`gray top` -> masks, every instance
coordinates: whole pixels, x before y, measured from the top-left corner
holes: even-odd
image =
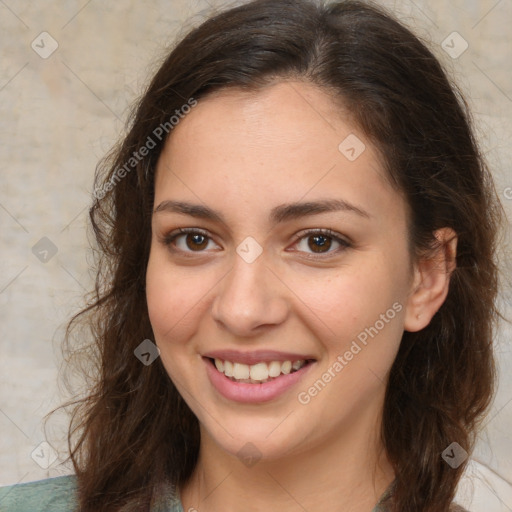
[[[5,487],[0,488],[0,512],[73,512],[77,511],[76,488],[76,478],[73,474],[39,481]],[[159,512],[184,512],[179,499],[174,495],[164,508],[159,508]]]
[[[0,512],[76,512],[77,507],[76,494],[76,479],[75,475],[69,475],[28,483],[9,486],[0,488]],[[179,497],[171,494],[166,504],[158,508],[158,512],[184,512]],[[389,487],[371,512],[386,512],[386,508],[380,503],[389,495],[390,489]],[[459,507],[455,507],[452,512],[468,512]]]

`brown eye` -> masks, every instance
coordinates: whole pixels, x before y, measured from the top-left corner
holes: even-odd
[[[203,249],[208,245],[208,241],[207,237],[201,234],[186,234],[185,237],[187,247],[194,251]]]
[[[319,253],[328,252],[332,244],[332,239],[324,235],[315,235],[308,237],[308,247],[314,252]]]
[[[163,242],[171,251],[176,252],[189,253],[196,252],[194,253],[206,252],[205,249],[207,249],[210,244],[216,245],[208,235],[200,230],[191,228],[182,228],[164,237]]]
[[[352,247],[352,243],[345,239],[340,235],[328,229],[318,229],[305,232],[298,235],[296,245],[298,252],[306,253],[304,254],[310,258],[319,257],[317,258],[334,256],[351,247]]]

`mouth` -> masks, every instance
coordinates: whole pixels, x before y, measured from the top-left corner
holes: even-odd
[[[214,389],[226,399],[231,401],[254,404],[264,402],[268,402],[278,398],[299,384],[315,364],[317,360],[295,354],[287,354],[266,352],[247,354],[234,353],[228,350],[221,353],[203,355],[207,376]]]
[[[229,379],[234,382],[250,384],[264,384],[280,378],[281,376],[292,374],[300,370],[315,361],[312,359],[290,360],[280,361],[276,360],[267,362],[263,361],[250,365],[217,358],[207,358],[210,364],[215,367],[217,371]]]

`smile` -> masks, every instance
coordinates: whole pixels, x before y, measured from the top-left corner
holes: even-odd
[[[307,364],[309,360],[281,361],[261,362],[251,365],[215,358],[213,361],[217,370],[233,381],[238,382],[254,384],[260,384],[272,381],[282,375],[287,375],[299,370]]]
[[[302,357],[298,354],[279,354],[267,352],[263,353],[242,354],[224,350],[222,353],[208,354],[202,357],[205,364],[207,376],[212,386],[222,397],[231,401],[254,404],[274,400],[285,394],[285,392],[298,384],[316,363],[315,359]]]

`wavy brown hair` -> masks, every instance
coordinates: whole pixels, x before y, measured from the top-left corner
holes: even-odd
[[[257,0],[216,14],[188,33],[169,53],[131,114],[127,135],[98,167],[95,184],[98,193],[89,214],[99,255],[94,300],[68,324],[67,345],[73,351],[75,337],[70,335],[82,320],[91,328],[94,341],[86,351],[94,384],[86,398],[76,401],[69,434],[70,451],[77,477],[80,506],[83,512],[149,510],[166,484],[181,485],[189,478],[196,464],[200,444],[198,422],[175,388],[159,359],[147,367],[134,356],[134,350],[144,339],[154,339],[146,305],[145,276],[150,247],[155,168],[166,139],[158,140],[154,131],[192,99],[199,101],[210,93],[228,86],[254,90],[283,79],[305,80],[333,94],[381,155],[390,181],[405,197],[410,208],[409,231],[413,257],[425,255],[435,246],[434,230],[450,226],[458,236],[456,264],[446,300],[427,327],[417,333],[405,332],[389,377],[383,412],[382,442],[397,475],[388,507],[395,512],[441,512],[449,509],[465,464],[453,470],[440,455],[454,440],[471,453],[478,427],[492,397],[496,378],[491,342],[498,314],[496,303],[498,284],[496,245],[502,215],[489,172],[476,143],[467,104],[426,45],[381,8],[357,1]],[[147,142],[151,137],[155,145],[143,159],[133,157]]]

